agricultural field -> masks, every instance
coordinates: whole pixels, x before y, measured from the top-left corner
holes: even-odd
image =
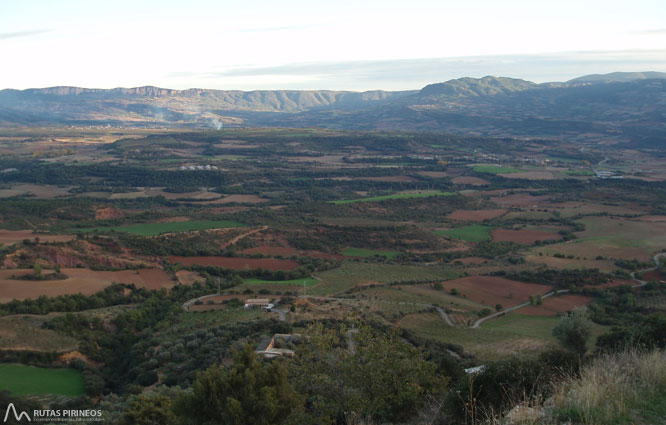
[[[494,242],[513,242],[519,244],[531,245],[538,241],[549,241],[558,240],[562,238],[559,234],[551,232],[535,230],[522,230],[500,229],[494,229],[491,234]]]
[[[551,288],[547,286],[537,284],[513,281],[499,277],[487,276],[471,276],[443,282],[444,289],[450,293],[454,290],[463,298],[466,298],[493,308],[495,305],[500,304],[504,307],[512,307],[528,300],[530,296],[542,295],[548,292]]]
[[[502,216],[507,213],[507,210],[501,209],[494,209],[490,210],[457,210],[447,216],[449,218],[453,220],[460,221],[468,221],[479,222],[487,220],[491,220]]]
[[[452,183],[460,185],[481,186],[489,185],[491,183],[484,179],[478,177],[464,176],[458,176],[460,177],[455,177],[451,179]]]
[[[84,382],[81,373],[73,369],[50,369],[14,364],[0,363],[0,390],[7,390],[13,395],[19,396],[41,394],[49,394],[71,396],[82,396],[84,393]]]
[[[398,326],[415,334],[420,337],[444,343],[456,344],[462,346],[465,351],[472,354],[481,361],[489,361],[501,359],[509,355],[527,354],[541,351],[549,347],[554,347],[555,345],[551,338],[545,339],[539,337],[527,336],[522,331],[515,332],[510,329],[486,329],[482,326],[478,329],[473,329],[447,326],[438,313],[422,313],[405,316],[398,322]]]
[[[456,193],[450,192],[443,192],[439,191],[431,192],[423,191],[425,192],[407,193],[399,193],[365,198],[331,201],[332,204],[341,205],[355,203],[378,202],[389,200],[414,199],[425,198],[440,196],[451,196]]]
[[[400,254],[399,252],[395,251],[388,251],[374,250],[358,248],[353,248],[349,247],[351,248],[346,248],[342,251],[342,255],[348,257],[355,257],[366,258],[376,256],[384,257],[388,259],[391,259]]]
[[[614,262],[606,260],[587,259],[565,258],[555,257],[547,255],[538,255],[539,252],[543,253],[545,251],[540,247],[535,247],[530,250],[524,258],[527,263],[544,265],[553,269],[567,269],[572,270],[589,268],[587,269],[592,269],[596,268],[605,273],[610,273],[619,268],[614,263]]]
[[[77,236],[73,235],[47,234],[41,233],[35,233],[29,230],[8,230],[0,229],[0,245],[9,245],[21,242],[25,240],[35,240],[35,238],[42,242],[66,242],[74,240]]]
[[[479,165],[472,167],[475,172],[491,174],[498,174],[496,175],[503,174],[520,173],[525,170],[522,170],[517,168],[511,167],[506,167],[494,165]]]
[[[445,230],[435,231],[435,234],[445,236],[470,242],[481,242],[489,240],[491,236],[490,227],[481,225],[471,225]]]
[[[457,273],[452,268],[444,266],[412,266],[345,261],[339,268],[322,272],[316,275],[322,282],[308,292],[314,295],[336,295],[355,287],[392,282],[401,282],[419,280],[426,280],[447,279],[456,277]]]
[[[652,253],[663,249],[666,245],[666,222],[646,222],[615,217],[600,216],[585,218],[579,220],[585,227],[585,231],[576,233],[577,239],[563,243],[559,243],[542,247],[541,251],[549,255],[559,253],[566,256],[571,255],[578,257],[594,257],[598,256],[627,259],[627,260],[636,259],[640,261],[651,261]]]
[[[283,286],[310,287],[318,284],[319,280],[309,277],[305,278],[288,280],[276,281],[257,279],[245,279],[242,284],[251,286],[258,285],[272,285]]]
[[[558,295],[545,298],[542,305],[532,305],[516,310],[517,314],[533,316],[545,316],[554,317],[562,313],[573,310],[576,306],[584,306],[589,304],[594,300],[590,297],[578,295]]]
[[[199,231],[237,227],[243,227],[243,224],[235,221],[224,220],[220,221],[176,221],[156,223],[147,223],[119,226],[76,229],[72,229],[73,232],[82,232],[86,233],[95,232],[105,233],[109,232],[130,233],[145,236],[155,236],[167,233]]]
[[[130,284],[149,289],[167,289],[172,287],[177,283],[161,269],[150,269],[111,271],[97,271],[84,268],[63,268],[62,272],[67,278],[60,280],[20,280],[11,277],[34,273],[33,270],[20,269],[0,270],[0,302],[8,302],[14,299],[35,299],[41,296],[48,296],[53,297],[61,295],[76,294],[91,295],[101,290],[115,282]]]
[[[288,270],[296,270],[301,265],[296,261],[271,258],[264,258],[260,259],[237,257],[193,257],[169,256],[168,259],[171,263],[179,263],[185,266],[195,265],[206,266],[211,266],[237,270],[250,270],[261,269],[273,271]]]

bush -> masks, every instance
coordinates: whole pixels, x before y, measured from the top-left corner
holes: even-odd
[[[553,334],[560,342],[564,347],[577,353],[581,356],[584,355],[587,349],[587,343],[591,335],[591,323],[587,311],[584,307],[577,307],[572,312],[568,313],[561,317],[560,321],[553,330]]]

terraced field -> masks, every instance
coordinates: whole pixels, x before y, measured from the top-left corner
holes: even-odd
[[[388,195],[378,196],[365,198],[342,200],[331,201],[331,203],[338,205],[354,203],[377,202],[388,200],[409,199],[424,198],[438,196],[451,196],[456,194],[452,192],[432,191],[430,192],[406,193],[399,193]]]

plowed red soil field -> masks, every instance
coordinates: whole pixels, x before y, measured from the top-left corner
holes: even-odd
[[[505,241],[518,243],[521,244],[532,244],[539,240],[543,241],[548,240],[557,240],[561,239],[561,235],[555,233],[535,230],[520,230],[496,229],[492,231],[493,242],[501,242]]]
[[[491,210],[457,210],[452,213],[448,215],[448,218],[461,221],[470,221],[479,222],[485,220],[496,218],[506,213],[508,210],[500,209],[493,209]]]
[[[11,279],[12,275],[20,276],[34,272],[28,269],[13,269],[0,271],[0,303],[8,302],[14,299],[33,299],[43,295],[52,297],[62,295],[80,293],[86,295],[91,295],[101,290],[115,282],[128,284],[133,283],[138,287],[154,289],[170,288],[176,284],[167,273],[160,269],[125,270],[119,271],[95,271],[84,268],[63,268],[61,272],[68,276],[66,280],[34,281]]]
[[[0,229],[0,245],[7,245],[17,243],[23,241],[24,239],[28,239],[32,241],[37,237],[42,242],[66,242],[75,239],[75,235],[64,235],[42,234],[38,234],[34,233],[30,230],[20,230],[16,231]]]
[[[472,276],[444,282],[441,283],[448,292],[455,288],[460,294],[468,299],[488,305],[493,306],[500,303],[504,308],[514,306],[526,301],[530,295],[546,294],[551,288],[548,286],[514,281],[499,277],[489,276]]]
[[[552,296],[544,300],[542,305],[538,306],[529,306],[516,310],[517,313],[525,315],[542,316],[554,316],[560,313],[572,310],[576,306],[586,305],[592,302],[592,298],[579,295],[563,295],[559,296]]]
[[[451,180],[455,184],[466,184],[468,185],[479,186],[491,184],[488,181],[477,177],[466,176],[462,176],[460,177],[456,177]]]

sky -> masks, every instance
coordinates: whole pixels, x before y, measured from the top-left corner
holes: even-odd
[[[242,1],[210,0],[171,1],[167,0],[0,0],[0,88],[20,89],[61,85],[99,88],[132,87],[147,85],[179,89],[196,88],[247,90],[265,89],[408,90],[455,78],[491,75],[528,79],[535,82],[564,81],[581,75],[619,71],[666,71],[666,1],[662,0],[472,0],[464,1],[436,0],[352,0],[321,1],[313,0],[246,0]]]

